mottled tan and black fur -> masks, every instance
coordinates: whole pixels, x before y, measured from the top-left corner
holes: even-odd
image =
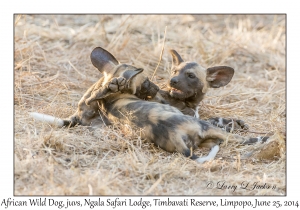
[[[103,73],[103,77],[91,87],[87,91],[79,102],[77,112],[67,120],[64,120],[62,124],[71,126],[77,124],[95,126],[104,123],[108,124],[115,121],[120,121],[141,129],[142,137],[147,139],[166,151],[171,152],[178,151],[186,156],[201,162],[214,158],[219,149],[219,144],[224,140],[235,141],[241,143],[249,143],[251,140],[238,135],[230,134],[215,126],[207,122],[191,116],[185,115],[178,109],[168,104],[147,101],[142,99],[155,98],[159,88],[153,83],[142,73],[143,69],[130,65],[119,63],[116,58],[103,48],[97,47],[91,52],[91,60],[93,64],[99,71]],[[212,149],[207,157],[200,158],[191,152],[198,147],[207,147]],[[49,122],[54,119],[50,117]]]
[[[138,128],[142,129],[142,137],[148,140],[163,149],[169,152],[180,152],[186,156],[201,162],[214,158],[219,149],[219,145],[223,140],[236,141],[242,144],[248,140],[241,136],[228,133],[219,128],[214,126],[207,122],[184,114],[176,108],[167,104],[146,101],[138,98],[135,94],[146,80],[145,76],[141,74],[142,70],[133,66],[127,67],[111,61],[111,56],[105,56],[108,52],[100,48],[94,49],[100,53],[91,59],[93,63],[98,69],[103,66],[102,70],[105,71],[104,77],[99,81],[99,85],[92,90],[89,98],[85,101],[88,106],[96,102],[98,103],[104,115],[111,121],[120,121],[131,125]],[[209,157],[200,158],[191,152],[198,147],[203,146],[212,148]]]

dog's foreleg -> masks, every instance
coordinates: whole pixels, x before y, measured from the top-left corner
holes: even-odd
[[[263,136],[255,137],[244,137],[237,134],[228,134],[228,142],[237,142],[244,145],[257,143],[258,142],[264,143],[270,138],[267,136],[261,137]]]
[[[70,121],[61,119],[53,116],[48,115],[35,112],[31,112],[30,115],[32,117],[36,120],[54,125],[58,127],[64,127],[62,126],[66,125],[70,124]]]
[[[90,105],[92,101],[100,100],[105,98],[112,94],[116,93],[125,89],[126,81],[127,80],[123,77],[113,77],[110,81],[99,87],[95,87],[91,92],[90,97],[86,98],[85,103],[87,104],[85,105]]]

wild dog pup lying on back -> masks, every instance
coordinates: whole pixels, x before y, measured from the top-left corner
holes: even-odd
[[[195,62],[185,62],[178,53],[174,50],[170,50],[172,57],[172,72],[171,79],[169,80],[167,85],[168,87],[167,91],[160,89],[155,100],[162,103],[166,103],[177,108],[184,114],[192,116],[199,118],[198,110],[199,104],[203,99],[209,88],[217,88],[222,87],[228,84],[231,80],[234,74],[234,69],[230,67],[226,66],[217,66],[206,69],[197,63]],[[207,121],[219,127],[224,128],[229,131],[233,128],[238,129],[243,128],[245,130],[246,126],[242,120],[225,119],[219,117],[211,118]]]
[[[135,95],[138,92],[144,92],[142,87],[147,79],[141,74],[142,70],[133,66],[127,69],[126,64],[119,64],[111,54],[101,48],[96,48],[92,53],[92,63],[102,69],[104,73],[104,78],[100,80],[102,85],[99,85],[92,90],[89,97],[85,101],[88,107],[93,103],[97,102],[104,115],[111,121],[120,121],[131,125],[141,129],[142,137],[148,140],[163,149],[169,152],[179,152],[186,156],[196,160],[200,163],[214,158],[219,149],[219,144],[224,140],[235,141],[243,144],[249,140],[241,136],[228,133],[206,122],[184,114],[177,109],[167,104],[164,104],[142,100]],[[211,147],[210,155],[200,158],[191,152],[192,150],[200,147]]]

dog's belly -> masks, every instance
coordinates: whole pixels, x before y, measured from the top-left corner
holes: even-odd
[[[199,132],[201,131],[201,127],[196,118],[184,115],[177,109],[168,105],[165,105],[153,102],[149,102],[140,100],[134,100],[131,98],[117,99],[114,104],[107,107],[109,119],[120,121],[137,127],[141,129],[142,137],[147,139],[163,149],[170,152],[174,152],[180,150],[177,148],[196,148],[201,143],[201,139],[199,137]]]
[[[119,120],[125,122],[132,124],[140,128],[142,128],[150,124],[155,124],[153,125],[159,124],[163,121],[169,122],[166,126],[170,127],[174,126],[179,123],[185,119],[180,111],[175,108],[168,105],[160,104],[158,103],[139,100],[135,100],[131,98],[127,99],[118,99],[114,104],[109,107],[107,107],[108,113],[112,115]],[[170,119],[173,118],[173,120]]]

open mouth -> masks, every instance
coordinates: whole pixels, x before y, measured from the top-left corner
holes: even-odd
[[[182,94],[183,92],[182,91],[175,88],[171,88],[170,93],[173,94],[173,93]]]

